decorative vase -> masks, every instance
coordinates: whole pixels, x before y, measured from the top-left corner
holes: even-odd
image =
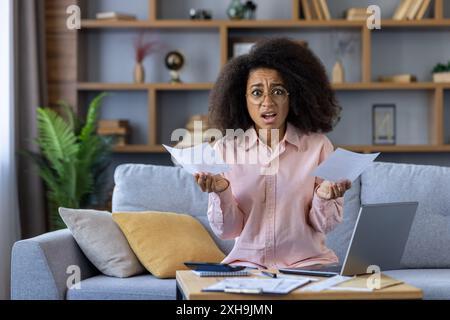
[[[137,83],[143,83],[145,78],[145,73],[144,68],[142,64],[143,63],[137,62],[134,69],[134,82]]]
[[[333,67],[332,74],[332,83],[344,83],[345,81],[345,75],[343,65],[340,59],[339,61],[339,58]]]
[[[244,5],[244,19],[250,20],[254,20],[255,18],[255,13],[257,6],[253,1],[246,1]]]
[[[227,14],[230,19],[234,20],[238,20],[243,19],[245,11],[245,7],[241,2],[240,0],[232,0],[232,1],[228,7],[227,10]]]

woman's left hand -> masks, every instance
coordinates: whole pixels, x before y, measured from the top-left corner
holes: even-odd
[[[335,199],[343,196],[347,190],[351,188],[351,181],[349,180],[345,180],[337,182],[325,181],[322,182],[316,192],[319,197],[326,200]]]

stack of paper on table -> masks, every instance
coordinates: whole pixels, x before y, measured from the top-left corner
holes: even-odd
[[[397,280],[383,274],[380,275],[380,279],[379,286],[375,287],[374,281],[370,280],[369,277],[375,277],[377,276],[372,274],[362,275],[363,276],[354,277],[331,288],[328,290],[352,291],[371,291],[385,288],[401,284],[403,283],[403,281]]]
[[[286,294],[310,282],[309,280],[305,279],[267,279],[251,278],[251,279],[229,278],[202,289],[205,292],[220,292],[239,293],[262,294]]]

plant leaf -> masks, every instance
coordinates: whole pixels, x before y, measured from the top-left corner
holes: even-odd
[[[75,156],[79,150],[76,137],[70,127],[57,113],[50,109],[46,108],[37,108],[38,132],[38,137],[37,141],[43,154],[47,159],[55,170],[62,176],[64,173],[61,166],[61,161],[67,161]]]

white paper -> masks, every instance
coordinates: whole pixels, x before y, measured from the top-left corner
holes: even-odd
[[[349,277],[337,275],[332,277],[320,281],[310,285],[309,286],[302,289],[302,291],[320,292],[321,291],[326,290],[328,289],[333,290],[335,289],[329,289],[340,283],[347,281],[353,277]]]
[[[328,290],[339,291],[346,291],[363,292],[372,292],[373,290],[374,289],[367,288],[349,287],[332,287]]]
[[[352,182],[357,179],[360,174],[372,165],[374,160],[377,158],[380,153],[362,154],[353,152],[340,148],[338,148],[323,162],[313,171],[312,175],[330,181],[335,182],[347,179]]]
[[[254,279],[256,278],[247,279],[229,278],[231,279],[226,279],[203,289],[203,291],[223,291],[226,289],[256,290],[262,290],[262,293],[286,294],[293,290],[310,282],[309,280],[305,279],[261,279]]]
[[[205,143],[189,148],[174,148],[163,144],[164,148],[170,153],[177,163],[183,167],[187,171],[192,174],[200,172],[205,172],[213,174],[218,174],[229,171],[230,167],[226,164],[218,153],[207,143]]]

